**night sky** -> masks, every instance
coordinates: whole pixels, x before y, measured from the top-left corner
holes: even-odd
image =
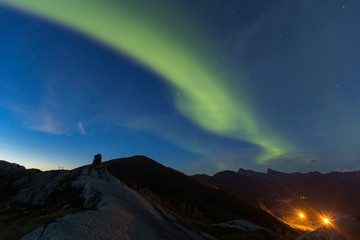
[[[102,153],[104,160],[135,155],[146,155],[161,163],[189,174],[200,173],[212,173],[226,169],[248,168],[263,172],[268,168],[288,172],[360,170],[360,1],[319,0],[278,1],[266,0],[80,0],[0,0],[0,159],[40,169],[74,168],[91,162],[94,154]]]

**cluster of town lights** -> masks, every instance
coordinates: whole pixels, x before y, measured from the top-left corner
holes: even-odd
[[[326,225],[327,225],[331,224],[331,220],[330,217],[322,216],[321,215],[322,223]],[[306,218],[305,214],[302,212],[298,212],[298,216],[301,220],[305,220]]]

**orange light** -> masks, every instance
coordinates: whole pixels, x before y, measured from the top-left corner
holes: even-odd
[[[300,218],[304,218],[305,217],[303,213],[300,213],[299,216]]]
[[[325,224],[329,224],[330,222],[328,218],[323,218],[323,220]]]

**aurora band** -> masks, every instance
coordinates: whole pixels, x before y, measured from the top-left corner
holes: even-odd
[[[126,0],[0,0],[0,3],[52,21],[77,31],[125,55],[159,75],[181,93],[181,97],[177,97],[174,93],[175,104],[181,113],[206,130],[219,135],[256,144],[263,149],[257,158],[257,162],[263,163],[270,159],[279,158],[295,151],[295,148],[264,124],[250,106],[250,101],[244,96],[239,98],[226,83],[227,76],[220,70],[216,71],[210,60],[199,52],[195,44],[185,40],[178,31],[164,23],[169,22],[173,19],[163,19],[157,22],[156,18],[161,16],[154,8],[143,12],[139,7],[145,0],[136,1],[136,7],[132,1]],[[162,9],[166,12],[171,9]],[[176,18],[176,12],[172,16]]]

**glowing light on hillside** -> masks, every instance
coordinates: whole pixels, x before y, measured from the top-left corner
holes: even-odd
[[[335,220],[332,216],[328,215],[323,215],[322,214],[321,219],[323,225],[327,225],[332,226],[332,222]]]
[[[303,210],[297,210],[296,213],[298,219],[303,220],[306,218],[306,213],[308,213]]]

